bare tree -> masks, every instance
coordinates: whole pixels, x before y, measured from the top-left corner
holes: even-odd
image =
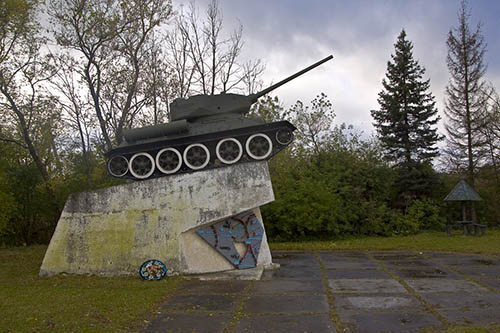
[[[485,96],[483,92],[486,84],[482,79],[486,70],[483,60],[485,45],[479,24],[473,32],[469,26],[469,14],[465,0],[461,4],[458,27],[450,30],[447,41],[448,50],[447,63],[451,77],[446,90],[447,98],[445,112],[447,118],[446,129],[448,134],[446,152],[455,164],[464,165],[469,182],[474,186],[474,178],[476,169],[481,163],[487,153],[487,140],[483,134]]]
[[[172,56],[174,70],[178,87],[178,97],[185,97],[191,93],[213,94],[226,92],[235,89],[247,91],[249,86],[255,85],[263,70],[260,60],[240,64],[241,53],[244,45],[242,37],[243,31],[241,24],[227,37],[223,37],[223,14],[219,8],[217,0],[212,0],[208,6],[204,17],[200,18],[195,3],[191,2],[186,13],[181,11],[176,21],[176,26],[169,37],[168,42],[169,51]]]
[[[148,45],[155,28],[168,21],[172,14],[171,2],[160,0],[135,0],[126,2],[115,0],[52,0],[50,4],[50,15],[57,28],[54,32],[58,44],[76,52],[79,65],[76,69],[85,82],[90,93],[102,136],[108,149],[113,145],[112,133],[117,144],[121,143],[123,139],[122,131],[125,127],[132,126],[134,119],[146,103],[147,98],[144,87],[146,59],[148,55]]]
[[[57,114],[54,109],[54,98],[44,87],[44,83],[56,73],[49,58],[41,55],[39,50],[45,41],[39,36],[40,28],[36,22],[37,2],[27,0],[18,2],[18,6],[12,6],[12,3],[0,2],[0,11],[3,15],[0,28],[0,101],[2,108],[6,113],[2,118],[2,128],[14,125],[9,133],[2,131],[5,137],[1,137],[0,141],[13,143],[27,150],[46,184],[50,177],[48,165],[57,157],[57,150],[55,146],[55,133],[54,128],[58,123]],[[47,184],[47,190],[50,196],[54,195]]]
[[[92,108],[91,99],[81,81],[78,80],[79,76],[73,69],[78,67],[77,61],[72,57],[66,54],[60,54],[53,57],[56,59],[58,70],[55,76],[51,79],[51,83],[58,93],[58,103],[63,112],[63,120],[69,130],[65,134],[71,137],[76,131],[86,169],[88,175],[90,172],[90,153],[92,150],[92,144],[91,139],[92,133],[96,130],[94,122],[92,120]]]
[[[486,140],[488,149],[488,163],[492,166],[495,176],[497,186],[500,190],[500,177],[499,172],[500,172],[498,162],[500,158],[500,98],[497,93],[492,84],[489,84],[483,92],[485,95],[485,103],[484,108],[486,111],[483,126],[481,126],[481,131]]]
[[[297,101],[285,114],[285,117],[290,119],[291,122],[297,125],[297,138],[300,145],[312,151],[317,156],[322,150],[324,145],[327,141],[327,135],[331,128],[332,122],[335,116],[331,103],[323,92],[322,93],[312,100],[310,106],[305,106],[301,101]]]

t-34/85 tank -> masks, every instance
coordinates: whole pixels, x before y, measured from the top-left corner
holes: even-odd
[[[260,97],[331,59],[332,55],[255,94],[248,95],[230,94],[208,95],[198,95],[174,100],[170,105],[170,122],[154,126],[124,130],[125,142],[106,153],[108,173],[115,177],[140,180],[231,165],[239,163],[269,159],[292,142],[295,127],[287,121],[265,123],[261,118],[249,118],[242,116],[249,112],[250,108]]]

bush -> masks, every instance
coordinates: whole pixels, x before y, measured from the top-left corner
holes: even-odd
[[[418,225],[420,230],[428,230],[443,231],[446,223],[446,219],[441,212],[441,206],[436,203],[430,199],[423,199],[421,200],[416,200],[409,206],[407,215],[406,216],[407,221],[411,224]]]

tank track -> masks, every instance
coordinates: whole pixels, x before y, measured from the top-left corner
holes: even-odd
[[[133,150],[128,146],[115,148],[107,153],[107,170],[112,177],[142,180],[211,169],[235,164],[269,160],[293,141],[293,132],[296,128],[286,120],[272,123],[229,130],[212,133],[141,143],[134,145]]]

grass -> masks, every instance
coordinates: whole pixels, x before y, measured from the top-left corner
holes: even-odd
[[[378,237],[363,237],[343,240],[321,241],[285,242],[271,242],[269,247],[273,250],[290,250],[313,251],[357,250],[396,250],[437,251],[469,253],[494,254],[500,254],[500,230],[486,230],[486,236],[464,236],[458,233],[454,233],[451,237],[444,232],[429,232],[408,236]]]
[[[137,331],[143,328],[159,306],[182,282],[182,278],[165,278],[160,281],[150,282],[143,281],[135,277],[59,276],[44,279],[38,276],[39,268],[46,250],[46,246],[31,246],[33,247],[0,249],[0,332],[32,332],[103,331],[124,332]],[[368,237],[331,241],[278,242],[270,243],[271,250],[333,251],[338,250],[425,250],[467,253],[500,254],[500,230],[487,230],[484,237],[463,236],[456,234],[450,238],[443,232],[424,233],[412,236],[390,237]],[[481,332],[500,331],[500,327],[469,327],[451,326],[447,332]]]
[[[25,248],[0,249],[0,332],[39,332],[100,331],[127,332],[141,330],[147,323],[146,319],[151,318],[156,309],[181,282],[181,278],[165,278],[159,281],[144,281],[137,277],[58,276],[43,279],[37,275],[47,246],[34,246]]]

